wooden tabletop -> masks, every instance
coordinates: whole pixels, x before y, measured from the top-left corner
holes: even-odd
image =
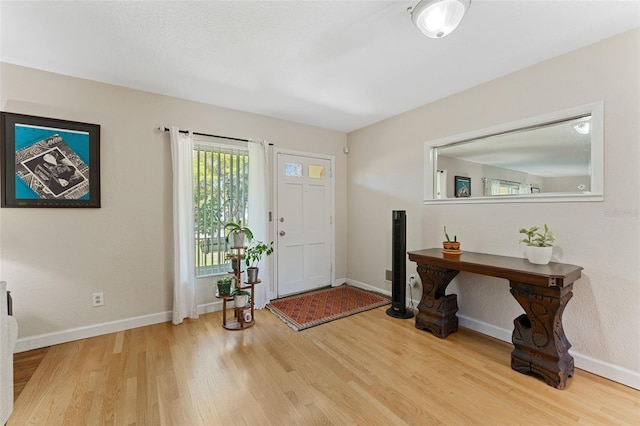
[[[444,254],[442,249],[438,248],[426,249],[408,252],[409,259],[419,264],[425,264],[450,269],[475,273],[502,278],[510,280],[542,286],[556,286],[561,287],[571,284],[581,276],[582,267],[574,265],[552,262],[546,265],[531,264],[527,259],[464,251],[461,255],[453,256]]]

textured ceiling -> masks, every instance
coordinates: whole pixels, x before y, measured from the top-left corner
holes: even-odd
[[[407,11],[416,1],[190,1],[166,2],[147,1],[105,2],[0,1],[0,61],[95,80],[322,127],[349,132],[621,32],[640,26],[640,1],[505,1],[472,0],[471,7],[459,28],[448,37],[438,40],[426,38],[412,25]]]

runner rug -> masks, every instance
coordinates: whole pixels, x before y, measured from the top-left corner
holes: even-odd
[[[348,316],[389,304],[391,299],[386,296],[345,285],[338,287],[323,289],[307,293],[282,298],[271,301],[266,307],[294,330],[299,331]]]

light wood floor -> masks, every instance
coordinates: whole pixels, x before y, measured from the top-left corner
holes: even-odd
[[[388,318],[383,307],[300,332],[294,332],[268,311],[256,311],[256,326],[241,332],[223,330],[219,311],[178,326],[165,323],[50,347],[36,371],[18,398],[8,425],[245,425],[363,425],[572,424],[625,425],[640,424],[640,392],[579,370],[562,391],[550,387],[538,378],[517,373],[510,368],[510,345],[463,329],[443,341],[416,329],[413,321]]]
[[[40,363],[48,351],[48,347],[47,347],[14,354],[13,360],[14,370],[14,401],[15,401],[37,369]]]

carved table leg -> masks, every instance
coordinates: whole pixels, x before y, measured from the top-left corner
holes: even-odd
[[[450,282],[460,271],[427,265],[418,265],[417,270],[422,282],[423,291],[421,300],[418,306],[419,313],[416,316],[416,328],[428,331],[440,338],[445,338],[450,334],[457,331],[458,327],[458,320],[456,313],[458,310],[456,294],[445,295],[446,288]]]
[[[510,281],[510,291],[526,312],[514,320],[514,328],[512,339],[515,348],[511,356],[511,368],[522,373],[532,373],[542,376],[546,383],[561,390],[565,387],[567,378],[573,376],[574,370],[574,364],[573,357],[567,352],[571,346],[564,333],[562,322],[562,316],[565,306],[571,298],[573,283],[563,287],[542,287],[524,283]]]

